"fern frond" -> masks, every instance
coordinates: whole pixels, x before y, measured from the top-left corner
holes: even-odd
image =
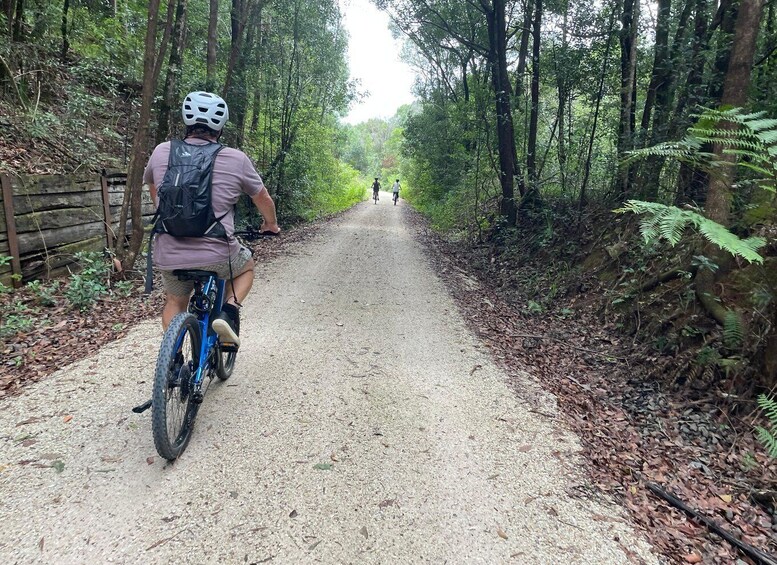
[[[772,130],[777,128],[777,119],[770,119],[767,118],[763,119],[756,119],[748,121],[746,124],[749,129],[755,132],[759,132],[763,130]]]
[[[763,257],[756,252],[767,243],[763,238],[753,237],[743,240],[737,236],[725,227],[707,218],[694,210],[687,210],[652,202],[630,200],[625,203],[623,207],[614,211],[618,213],[634,213],[643,217],[640,222],[640,231],[646,242],[663,239],[667,241],[673,246],[679,242],[685,229],[690,226],[694,226],[705,239],[733,255],[741,257],[751,263],[763,263]]]
[[[768,455],[773,458],[777,458],[777,436],[774,431],[777,430],[777,400],[764,394],[760,394],[757,399],[759,407],[761,408],[768,420],[770,430],[759,426],[756,427],[756,435],[761,444],[765,447]]]
[[[730,350],[738,350],[741,346],[744,340],[744,331],[741,317],[734,311],[728,310],[725,315],[723,329],[723,337],[724,345]]]
[[[763,410],[770,422],[771,427],[777,429],[777,399],[772,398],[764,394],[760,394],[757,399],[759,407]]]
[[[772,458],[777,458],[777,437],[771,432],[763,427],[757,426],[756,428],[756,435],[759,441],[764,447],[768,455]]]
[[[758,132],[757,137],[761,142],[767,145],[774,144],[772,143],[777,143],[777,129],[773,129],[773,130]]]
[[[684,231],[688,224],[688,218],[683,214],[677,214],[673,210],[669,209],[658,215],[659,219],[658,225],[660,236],[667,240],[673,246],[677,244],[681,239]],[[679,213],[683,211],[678,209]]]
[[[725,227],[717,223],[702,216],[698,220],[697,226],[701,234],[709,241],[724,250],[735,256],[739,256],[751,263],[763,264],[763,257],[756,251],[767,243],[764,239],[755,237],[742,240]]]

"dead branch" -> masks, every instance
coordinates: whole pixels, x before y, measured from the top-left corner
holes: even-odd
[[[777,559],[742,541],[726,530],[721,527],[714,521],[689,507],[685,503],[656,484],[651,482],[646,482],[647,488],[656,495],[668,502],[673,506],[682,510],[688,515],[704,524],[715,533],[725,539],[759,564],[766,565],[777,565]]]

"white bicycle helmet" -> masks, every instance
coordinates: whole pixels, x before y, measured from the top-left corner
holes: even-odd
[[[202,124],[216,131],[221,131],[230,116],[226,102],[220,97],[214,94],[203,91],[196,91],[190,93],[185,97],[182,108],[182,115],[184,123],[188,126],[198,124]]]

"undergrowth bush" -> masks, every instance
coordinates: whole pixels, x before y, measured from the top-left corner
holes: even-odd
[[[108,292],[108,277],[111,269],[110,265],[99,252],[82,252],[74,254],[81,267],[78,273],[72,274],[68,285],[65,291],[65,296],[71,305],[83,312],[87,310],[103,295]]]

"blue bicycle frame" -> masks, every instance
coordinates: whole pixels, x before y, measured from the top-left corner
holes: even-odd
[[[218,340],[218,336],[210,326],[211,316],[219,314],[222,308],[226,284],[225,280],[211,276],[202,286],[201,291],[194,294],[190,302],[189,311],[197,317],[200,329],[201,341],[197,371],[192,383],[196,389],[200,388],[207,372],[210,368],[209,361],[211,351],[215,351]],[[215,289],[215,299],[210,298]]]

